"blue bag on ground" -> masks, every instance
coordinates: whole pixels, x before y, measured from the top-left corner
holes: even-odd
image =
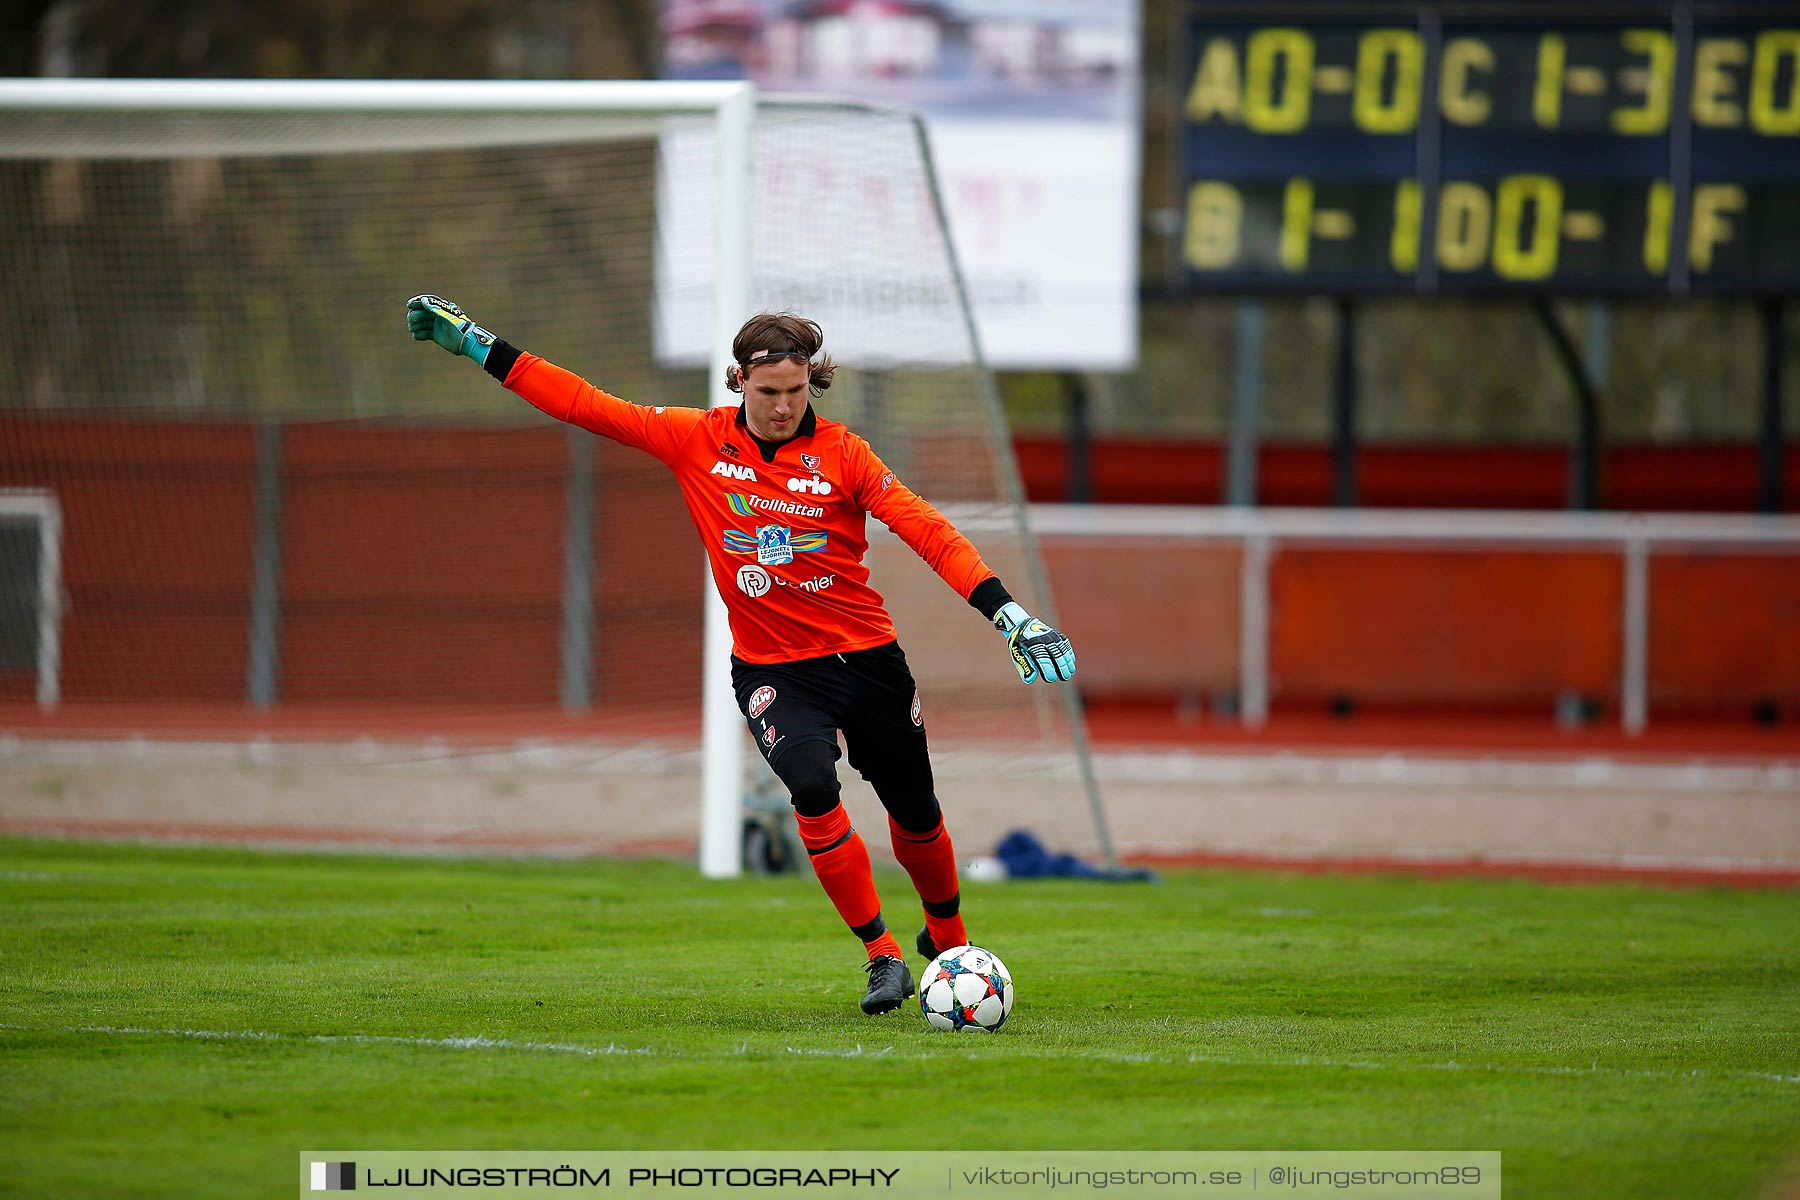
[[[1070,854],[1050,854],[1035,835],[1025,830],[1014,830],[1001,839],[995,855],[1004,862],[1010,878],[1036,878],[1059,877],[1087,878],[1111,881],[1155,881],[1155,874],[1146,868],[1118,869],[1095,867]]]

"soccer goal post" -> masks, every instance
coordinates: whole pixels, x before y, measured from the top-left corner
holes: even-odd
[[[958,520],[1022,602],[1052,614],[992,377],[983,364],[918,117],[862,104],[759,96],[748,83],[0,80],[0,250],[11,264],[0,287],[17,339],[0,349],[0,415],[18,452],[0,459],[0,486],[55,488],[67,508],[72,585],[66,641],[84,668],[64,683],[67,698],[247,707],[264,714],[355,712],[367,739],[421,727],[527,729],[533,738],[662,748],[679,764],[693,738],[701,870],[717,877],[739,870],[748,737],[729,688],[729,629],[666,472],[652,460],[553,424],[464,365],[429,356],[401,332],[405,297],[424,290],[450,296],[502,336],[640,404],[737,404],[724,385],[731,336],[750,312],[785,307],[819,320],[843,372],[819,409],[862,433],[911,485]],[[970,851],[1016,825],[1077,850],[1112,855],[1073,689],[1022,688],[993,632],[888,534],[874,535],[868,560],[920,680],[944,798]],[[639,824],[650,843],[673,804],[646,800]]]

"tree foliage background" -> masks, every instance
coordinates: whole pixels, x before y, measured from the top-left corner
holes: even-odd
[[[507,5],[468,0],[314,0],[257,6],[227,0],[0,0],[0,73],[122,77],[241,78],[644,78],[658,72],[658,0],[525,0]],[[1361,304],[1357,346],[1364,435],[1377,441],[1567,441],[1574,429],[1574,400],[1540,325],[1524,303],[1381,300]],[[1610,332],[1595,345],[1606,364],[1602,417],[1610,440],[1707,441],[1754,437],[1762,382],[1759,314],[1746,303],[1623,304],[1604,314],[1584,303],[1567,302],[1557,309],[1580,343],[1589,322],[1605,316]],[[1144,301],[1140,368],[1129,375],[1086,380],[1098,432],[1216,435],[1227,427],[1237,355],[1235,300],[1203,297]],[[1268,301],[1263,352],[1265,435],[1311,441],[1328,435],[1335,324],[1332,304],[1324,299]],[[1177,205],[1172,126],[1185,81],[1175,76],[1175,0],[1145,0],[1142,273],[1155,282],[1173,250],[1157,214]],[[1013,419],[1025,427],[1061,428],[1071,381],[1057,374],[1020,372],[1002,379]],[[0,205],[41,216],[46,181],[14,169],[0,172]],[[1787,429],[1800,417],[1800,317],[1790,311],[1786,325]],[[259,247],[241,243],[232,257],[209,256],[212,268],[257,258]],[[57,378],[25,402],[47,403],[68,381]],[[171,258],[170,270],[194,270],[197,256]],[[16,294],[10,305],[43,305],[43,297]],[[147,361],[146,380],[171,365]],[[216,248],[218,230],[193,234]]]

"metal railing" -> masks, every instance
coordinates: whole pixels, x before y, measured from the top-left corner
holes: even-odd
[[[1210,507],[1032,505],[1028,514],[1039,537],[1063,540],[1094,538],[1113,544],[1134,538],[1236,543],[1241,549],[1239,656],[1240,715],[1253,728],[1266,722],[1269,706],[1270,567],[1274,548],[1282,542],[1464,546],[1506,544],[1554,548],[1616,546],[1622,571],[1621,722],[1627,733],[1641,733],[1647,721],[1649,676],[1649,558],[1657,546],[1775,550],[1800,553],[1800,517],[1751,515],[1625,514],[1562,512],[1475,512],[1431,510],[1214,508]]]

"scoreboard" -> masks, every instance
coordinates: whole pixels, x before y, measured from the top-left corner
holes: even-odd
[[[1800,4],[1605,4],[1222,4],[1191,1],[1183,17],[1185,72],[1178,95],[1182,203],[1181,274],[1188,289],[1230,292],[1558,293],[1599,295],[1779,295],[1800,293]]]

